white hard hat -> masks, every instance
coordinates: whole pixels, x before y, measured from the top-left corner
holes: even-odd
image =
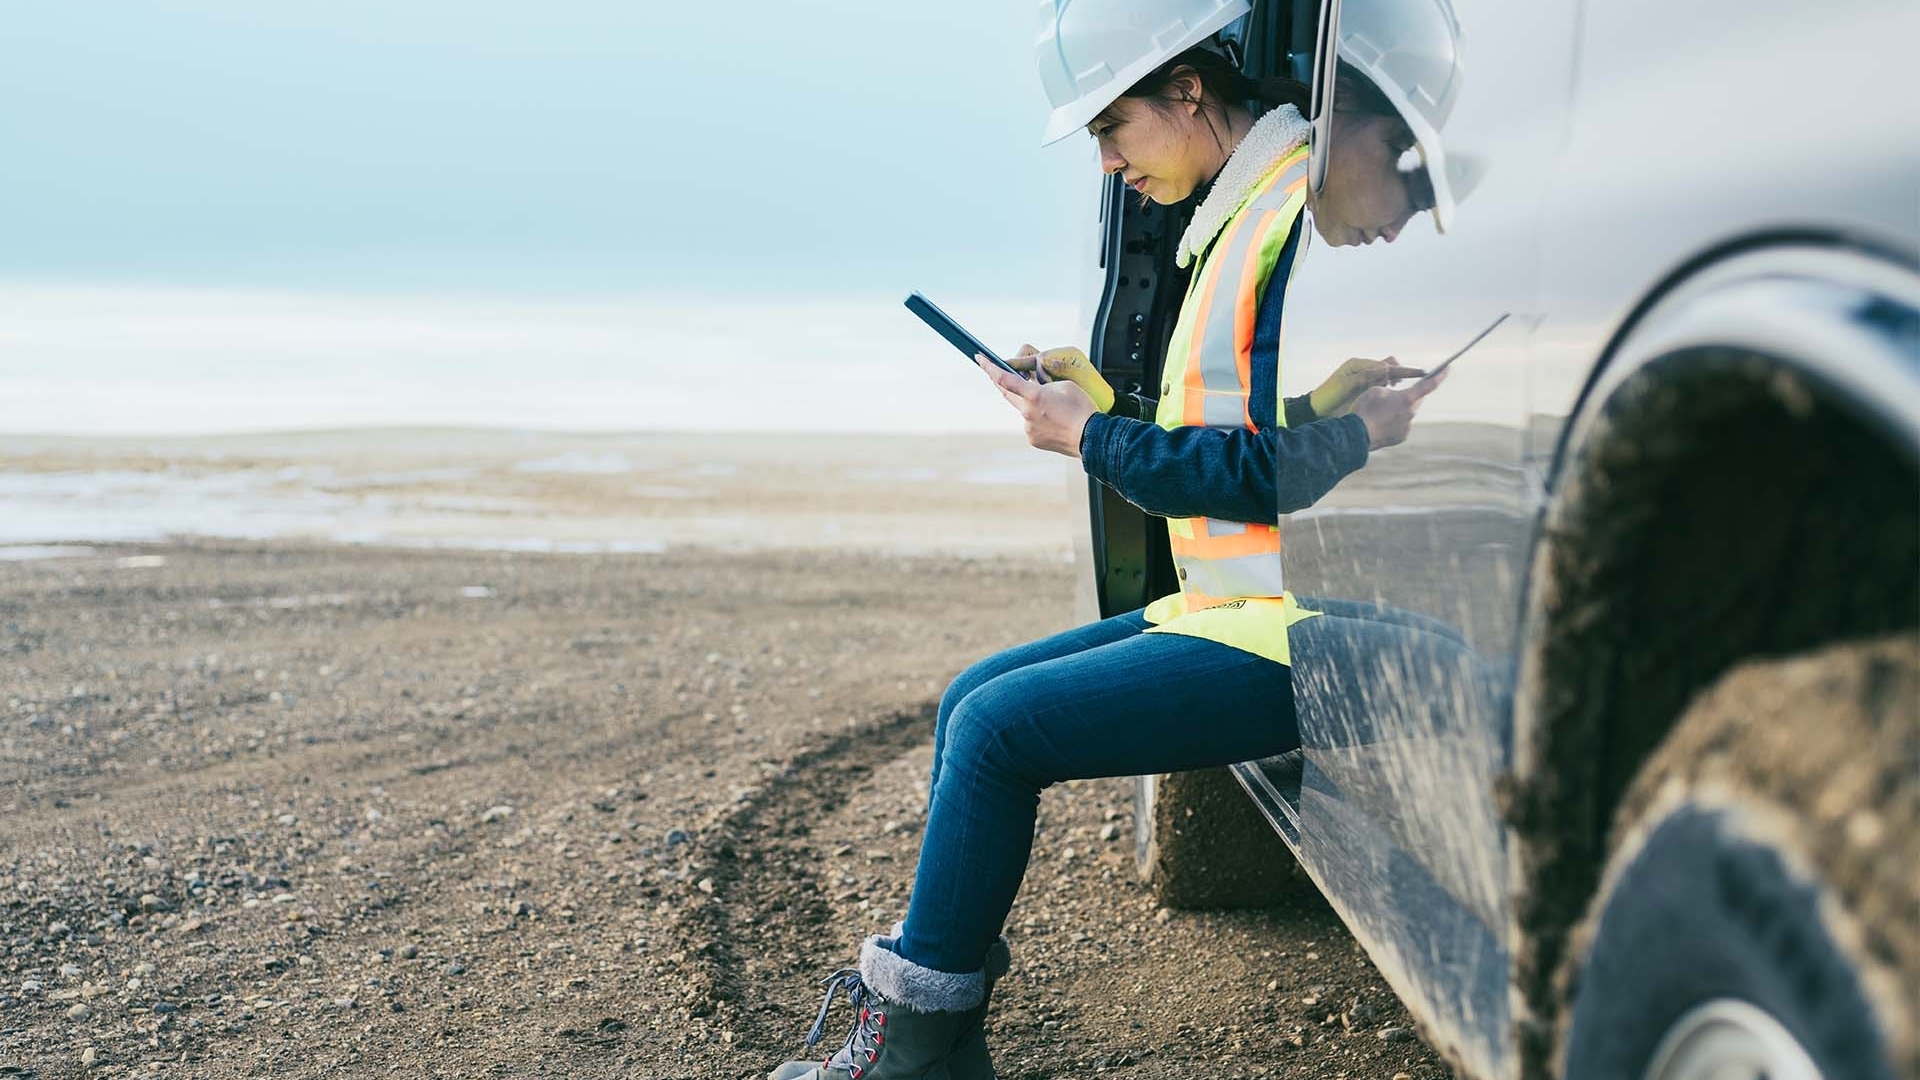
[[[1043,137],[1043,145],[1057,141],[1085,126],[1141,79],[1167,61],[1252,11],[1249,0],[1078,0],[1040,0],[1041,27],[1034,51],[1040,77],[1052,108]]]
[[[1448,0],[1340,0],[1326,29],[1335,36],[1337,57],[1370,81],[1392,105],[1413,135],[1433,189],[1435,225],[1443,231],[1452,220],[1456,205],[1478,181],[1480,169],[1466,158],[1450,158],[1440,135],[1453,109],[1463,82],[1460,27]],[[1332,109],[1323,106],[1313,118],[1314,160],[1309,177],[1315,192],[1324,183],[1331,142]],[[1320,72],[1324,92],[1333,87],[1334,70]]]

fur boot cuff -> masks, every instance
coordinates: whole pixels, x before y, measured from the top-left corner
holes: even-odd
[[[884,939],[877,935],[864,940],[860,952],[859,970],[864,983],[887,1000],[918,1012],[963,1012],[979,1006],[985,999],[991,983],[1006,973],[1010,966],[1010,950],[1004,936],[999,937],[990,945],[982,970],[958,975],[915,964],[887,947],[898,939],[901,927],[895,925],[892,938]]]

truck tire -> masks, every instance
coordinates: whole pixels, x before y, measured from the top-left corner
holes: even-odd
[[[1181,909],[1269,907],[1318,892],[1286,845],[1228,769],[1221,768],[1138,777],[1135,782],[1134,810],[1136,863],[1139,875],[1160,905]]]
[[[1920,637],[1901,635],[1737,668],[1696,699],[1633,783],[1615,821],[1607,869],[1563,975],[1562,1075],[1568,1080],[1631,1077],[1664,1080],[1726,1075],[1872,1080],[1920,1076],[1920,879],[1913,871],[1920,863]]]

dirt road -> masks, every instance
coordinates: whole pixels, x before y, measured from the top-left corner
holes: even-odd
[[[0,1077],[436,1076],[756,1077],[800,1048],[818,1001],[813,979],[850,960],[858,940],[902,915],[923,817],[931,707],[948,676],[986,651],[1061,627],[1070,614],[1071,569],[1052,560],[792,554],[510,555],[254,544],[93,549],[92,555],[0,564]],[[988,1028],[1003,1077],[1429,1077],[1445,1074],[1335,918],[1315,905],[1237,914],[1159,913],[1132,879],[1125,781],[1068,784],[1045,794],[1034,864],[1009,929],[1016,961]]]

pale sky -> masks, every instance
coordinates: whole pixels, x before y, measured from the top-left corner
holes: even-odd
[[[712,377],[680,384],[658,364],[678,297],[704,312],[739,304],[742,336],[703,323],[705,362],[747,365],[794,359],[764,355],[781,319],[793,320],[813,362],[832,363],[843,337],[866,364],[906,346],[903,363],[959,363],[887,307],[915,287],[1007,338],[1065,345],[1080,331],[1074,310],[1092,245],[1098,181],[1090,140],[1038,147],[1046,106],[1031,60],[1036,8],[1006,1],[961,7],[890,2],[679,4],[554,0],[533,4],[439,0],[131,0],[125,3],[9,4],[0,64],[0,431],[206,430],[208,413],[242,417],[218,429],[396,421],[414,412],[438,422],[499,423],[494,405],[460,403],[472,369],[457,346],[476,306],[500,309],[518,337],[484,344],[487,372],[519,378],[530,401],[543,373],[575,371],[580,379],[556,400],[590,400],[593,381],[627,377],[619,347],[567,353],[585,337],[628,331],[634,355],[654,362],[630,392],[681,401]],[[326,384],[333,342],[351,343],[362,395],[275,395],[272,387]],[[1004,423],[991,397],[929,424],[974,430]],[[740,405],[734,426],[776,425],[786,387]],[[130,371],[171,405],[161,412],[102,383]],[[911,429],[916,395],[909,379],[877,430]],[[608,427],[605,409],[573,426]],[[585,309],[596,322],[584,335],[573,321]],[[528,421],[558,427],[549,408]],[[422,330],[436,311],[450,326]]]
[[[1037,147],[1046,107],[1030,58],[1036,15],[1030,2],[955,6],[876,0],[729,4],[547,0],[537,4],[440,0],[131,0],[125,3],[10,4],[0,42],[1,278],[30,281],[572,294],[663,287],[704,292],[901,293],[903,283],[991,300],[1072,299],[1077,276],[1060,265],[1096,204],[1091,143]]]

